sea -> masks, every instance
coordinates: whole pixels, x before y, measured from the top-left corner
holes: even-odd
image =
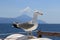
[[[12,27],[12,24],[0,24],[0,38],[6,38],[8,36],[16,33],[20,33],[26,35],[27,34],[23,29],[19,29]],[[60,33],[60,24],[39,24],[36,30],[35,30],[32,32],[34,36],[37,36],[37,33],[35,32],[34,31],[39,30],[43,32],[56,32]],[[60,37],[54,36],[46,36],[42,35],[42,37],[49,38],[51,38],[53,40],[60,40]],[[26,33],[23,33],[24,32]]]

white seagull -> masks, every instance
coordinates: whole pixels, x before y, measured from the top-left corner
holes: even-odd
[[[16,28],[21,28],[26,31],[28,32],[28,34],[32,35],[32,31],[36,29],[38,27],[37,18],[38,15],[43,15],[43,14],[36,10],[35,9],[34,14],[32,19],[33,20],[25,23],[17,23],[19,22],[15,23],[17,22],[13,23],[13,26]],[[27,20],[27,19],[26,18],[26,20]]]

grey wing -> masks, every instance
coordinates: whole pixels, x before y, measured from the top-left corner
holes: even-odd
[[[23,24],[19,24],[20,29],[21,28],[28,29],[34,26],[34,24],[24,23]]]

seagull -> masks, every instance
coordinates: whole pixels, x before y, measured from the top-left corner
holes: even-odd
[[[35,10],[34,13],[32,20],[28,22],[22,23],[14,22],[13,25],[15,28],[21,28],[31,34],[31,32],[37,28],[38,27],[37,18],[38,15],[43,15],[43,13],[38,12],[40,11]]]

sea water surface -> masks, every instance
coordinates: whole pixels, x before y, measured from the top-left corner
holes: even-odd
[[[20,29],[19,29],[12,27],[12,24],[0,24],[0,31],[0,38],[5,38],[10,35],[12,35],[7,33],[13,33],[11,34],[22,32],[26,32],[24,30]],[[60,34],[60,24],[39,24],[38,28],[35,30],[40,30],[46,32],[59,32]],[[60,40],[60,37],[52,36],[42,36],[45,37],[50,38],[54,40]],[[37,33],[33,32],[33,35],[36,36],[37,36]],[[20,33],[25,35],[27,34],[25,33]],[[3,35],[1,35],[1,34],[5,34]]]

